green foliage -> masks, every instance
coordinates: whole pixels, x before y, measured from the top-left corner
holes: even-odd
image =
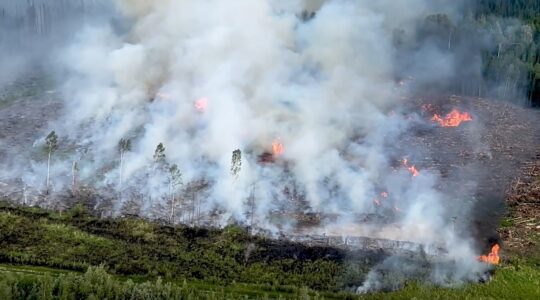
[[[177,187],[183,185],[182,174],[181,172],[176,164],[173,164],[169,169],[169,180],[174,193],[174,191]]]
[[[500,227],[502,228],[506,228],[514,226],[515,221],[511,218],[505,217],[507,218],[503,218],[501,221]]]
[[[86,215],[87,213],[86,207],[81,203],[77,203],[74,207],[70,209],[69,214],[70,217],[75,218],[82,217]]]
[[[164,164],[166,161],[165,148],[163,144],[164,143],[159,143],[156,148],[153,158],[155,163],[158,164]]]
[[[279,298],[304,299],[352,299],[358,296],[337,291],[351,289],[364,279],[372,264],[365,257],[361,260],[324,248],[312,248],[292,243],[272,241],[249,235],[245,228],[234,225],[227,226],[223,230],[164,226],[139,219],[128,218],[102,221],[84,213],[62,215],[34,208],[16,208],[0,203],[0,299],[189,299],[233,299],[247,297],[254,299]],[[365,295],[360,299],[451,299],[506,298],[535,299],[539,297],[540,275],[538,260],[524,259],[506,260],[491,282],[485,285],[470,284],[454,288],[441,288],[409,283],[400,291],[392,293]]]
[[[120,153],[124,153],[130,151],[131,151],[131,140],[126,138],[123,138],[119,141],[118,148],[120,152]]]
[[[241,150],[237,149],[238,150],[234,150],[232,154],[231,166],[231,170],[230,170],[233,177],[236,178],[238,177],[241,170],[242,164],[242,154]]]
[[[250,236],[244,228],[236,226],[230,226],[222,230],[197,228],[161,226],[144,220],[129,218],[110,220],[100,220],[87,215],[80,205],[62,217],[50,214],[0,206],[0,261],[54,267],[75,270],[83,270],[89,266],[103,264],[113,273],[148,278],[162,277],[177,280],[203,280],[218,283],[229,284],[236,282],[254,284],[307,286],[321,290],[337,290],[337,284],[335,278],[342,268],[340,260],[343,254],[330,249],[310,249],[302,245],[273,242],[262,238]],[[335,259],[326,258],[330,253]]]
[[[53,129],[47,136],[45,140],[46,144],[47,152],[50,153],[54,152],[58,147],[58,137]]]

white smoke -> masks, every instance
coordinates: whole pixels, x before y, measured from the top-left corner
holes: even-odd
[[[167,1],[123,0],[116,3],[120,15],[129,26],[128,32],[119,32],[108,24],[89,26],[78,34],[75,40],[58,58],[67,76],[62,87],[66,115],[50,126],[77,147],[88,149],[79,179],[95,187],[108,187],[131,195],[114,198],[113,214],[120,214],[129,201],[137,201],[141,215],[159,217],[168,213],[170,187],[167,183],[167,172],[157,172],[152,161],[156,146],[163,142],[168,163],[179,165],[185,185],[205,182],[207,188],[189,193],[180,192],[177,199],[193,201],[204,216],[219,211],[219,226],[232,220],[249,224],[251,210],[257,227],[273,230],[294,227],[294,220],[278,225],[272,218],[274,212],[295,210],[339,215],[338,220],[325,226],[339,234],[358,234],[436,244],[450,249],[449,258],[456,260],[457,267],[444,269],[457,281],[464,280],[478,268],[468,239],[456,236],[445,199],[435,188],[439,176],[426,171],[413,178],[405,167],[396,167],[391,145],[408,129],[409,121],[398,113],[405,92],[395,82],[395,49],[392,44],[393,32],[397,27],[413,33],[416,22],[435,9],[453,13],[456,7],[447,3],[444,7],[427,0],[401,1],[355,1],[185,0]],[[367,227],[355,221],[357,215],[378,213],[373,201],[384,190],[396,200],[398,227]],[[133,145],[123,160],[123,183],[120,187],[118,143],[123,138],[131,138]],[[283,143],[284,151],[273,163],[260,162],[260,155],[271,150],[275,139]],[[242,169],[237,179],[230,174],[232,152],[236,149],[242,150]],[[208,108],[202,113],[193,106],[202,97],[208,98]],[[370,275],[363,290],[371,290],[376,276]],[[286,187],[303,195],[294,199],[283,191]],[[311,19],[300,18],[303,9],[317,14]],[[293,207],[298,198],[306,199],[305,207]],[[416,153],[399,153],[407,157]]]

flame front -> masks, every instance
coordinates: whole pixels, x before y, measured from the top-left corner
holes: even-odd
[[[473,121],[471,116],[470,113],[466,112],[461,112],[457,109],[454,109],[443,118],[440,115],[436,114],[431,118],[431,121],[438,123],[440,126],[445,127],[457,127],[463,122]]]
[[[203,113],[201,112],[206,112],[208,108],[208,99],[206,96],[195,101],[194,106],[197,111]]]
[[[402,161],[404,166],[407,167],[408,171],[412,174],[413,177],[417,177],[419,175],[419,171],[416,169],[415,165],[410,166],[408,160],[406,158]]]
[[[284,150],[284,149],[283,145],[279,139],[275,139],[272,144],[272,152],[274,156],[277,156],[283,154]]]
[[[495,244],[492,248],[490,253],[487,255],[482,255],[477,258],[482,262],[484,262],[489,264],[498,265],[500,261],[500,258],[498,254],[500,247],[498,244]]]

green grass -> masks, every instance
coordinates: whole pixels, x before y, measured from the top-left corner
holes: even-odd
[[[167,290],[174,290],[173,294],[185,299],[190,295],[197,298],[212,299],[238,299],[248,297],[252,299],[346,299],[538,299],[540,295],[540,269],[525,265],[506,266],[497,270],[497,274],[492,281],[486,284],[472,284],[450,288],[432,287],[413,283],[408,285],[401,291],[389,293],[381,293],[365,295],[355,295],[343,293],[329,293],[314,291],[306,288],[290,287],[275,287],[260,285],[238,284],[221,285],[204,282],[167,282],[159,279],[151,281],[139,282],[127,276],[114,276],[107,274],[103,268],[91,269],[85,273],[76,273],[48,268],[8,265],[0,265],[0,291],[0,295],[7,295],[1,291],[2,287],[10,287],[9,290],[22,289],[14,285],[23,282],[30,283],[34,290],[39,291],[41,285],[54,279],[59,285],[71,285],[71,282],[86,282],[86,286],[83,291],[68,291],[87,297],[98,294],[102,288],[103,282],[107,282],[108,293],[114,294],[116,290],[124,290],[127,286],[134,290],[138,290],[137,286],[145,285],[147,292],[156,295],[160,292],[156,290],[168,286]],[[11,298],[7,297],[1,299],[25,299],[16,297]],[[28,290],[24,293],[17,293],[28,296]]]
[[[365,255],[360,255],[358,259],[343,251],[327,248],[314,248],[286,242],[276,242],[260,237],[251,237],[242,227],[230,226],[222,230],[165,226],[139,219],[98,219],[86,214],[80,205],[65,214],[33,208],[12,207],[0,202],[0,288],[18,292],[14,297],[6,298],[0,294],[0,299],[26,299],[32,290],[39,291],[41,285],[68,286],[66,293],[81,293],[87,297],[96,296],[98,287],[92,286],[92,276],[105,277],[113,286],[106,293],[139,293],[141,289],[153,295],[158,295],[166,283],[166,290],[181,298],[205,299],[243,298],[342,299],[350,298],[376,299],[540,299],[540,253],[525,256],[510,255],[497,270],[493,280],[486,284],[470,284],[448,288],[429,286],[409,281],[401,291],[358,296],[348,293],[340,292],[361,282],[374,261],[365,261]],[[81,285],[85,290],[80,292],[72,285]],[[104,266],[98,270],[91,267],[100,265]],[[248,248],[252,249],[249,255],[245,255]],[[90,281],[89,285],[82,285],[84,281]]]
[[[502,219],[500,225],[501,228],[508,228],[514,226],[515,220],[509,217],[506,217]]]

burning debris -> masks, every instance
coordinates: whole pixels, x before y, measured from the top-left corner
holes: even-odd
[[[454,109],[443,118],[439,115],[438,114],[434,114],[430,121],[432,121],[438,124],[442,127],[457,127],[461,125],[461,123],[466,122],[472,121],[472,118],[469,112],[461,112],[457,109]]]
[[[52,126],[59,127],[65,161],[53,161],[51,179],[52,190],[62,191],[65,170],[74,170],[73,161],[78,161],[77,183],[92,185],[110,197],[95,207],[121,215],[127,208],[144,217],[187,223],[191,225],[223,226],[231,222],[249,223],[251,227],[273,232],[292,231],[300,223],[296,218],[274,223],[270,217],[276,211],[336,216],[333,220],[325,219],[324,226],[352,223],[367,228],[367,220],[356,217],[369,215],[377,224],[362,233],[367,235],[390,223],[400,227],[400,240],[417,239],[419,222],[434,233],[424,238],[458,244],[463,251],[452,256],[463,270],[474,268],[466,260],[475,259],[467,230],[454,230],[453,216],[465,216],[474,193],[448,174],[454,175],[467,163],[457,164],[452,151],[462,153],[466,139],[455,139],[454,133],[438,132],[438,136],[428,135],[435,131],[427,116],[421,125],[429,128],[421,133],[409,129],[418,119],[418,107],[402,118],[403,102],[408,101],[408,85],[395,89],[391,49],[396,32],[392,29],[424,16],[424,12],[411,10],[407,17],[379,18],[386,13],[384,8],[359,1],[328,1],[309,22],[298,20],[292,8],[264,1],[241,0],[238,5],[250,7],[244,11],[223,2],[195,1],[189,4],[173,1],[133,5],[138,2],[124,1],[120,9],[134,24],[132,32],[119,35],[101,28],[81,34],[82,38],[66,50],[64,65],[66,72],[79,80],[65,80],[66,114]],[[426,104],[421,109],[431,116],[431,122],[443,127],[456,127],[472,120],[472,114],[455,108],[443,117],[436,105]],[[25,200],[29,184],[39,191],[46,164],[32,161],[30,166],[21,168]],[[281,139],[268,140],[278,132],[287,143],[287,164],[265,164],[279,161],[285,150]],[[195,98],[202,91],[210,97],[219,95],[219,101],[212,102],[212,113],[200,119],[197,114],[209,111],[209,97]],[[129,139],[133,146],[116,158],[118,141]],[[168,91],[154,96],[164,101],[148,101],[148,86]],[[152,154],[158,142],[163,147],[162,160],[153,159]],[[403,155],[412,155],[415,165],[403,158],[398,171],[396,166]],[[409,9],[407,5],[395,3],[388,13],[394,15],[393,9]],[[360,238],[350,243],[379,244]],[[402,247],[408,243],[389,242],[390,247]],[[84,155],[69,153],[73,149],[85,149]],[[204,12],[212,10],[219,17],[209,18]],[[104,65],[79,63],[104,60]],[[437,150],[437,158],[429,157],[429,150]],[[29,157],[22,157],[20,165],[28,165]],[[447,269],[448,273],[463,274],[468,272]],[[442,188],[456,187],[451,195]],[[490,132],[492,140],[499,140],[496,133]],[[219,212],[207,217],[203,212]],[[370,16],[382,22],[369,22]],[[382,238],[392,239],[388,231]],[[470,138],[483,146],[481,139]],[[422,177],[416,166],[422,166]],[[421,255],[422,249],[413,247]]]
[[[272,153],[274,156],[278,156],[282,155],[284,151],[284,147],[280,140],[281,139],[275,139],[272,143]]]
[[[208,107],[208,99],[207,97],[203,97],[195,101],[194,106],[197,111],[201,113],[203,113],[207,111]]]
[[[500,245],[496,244],[491,248],[491,252],[490,253],[486,255],[482,255],[478,257],[479,261],[489,264],[496,265],[498,265],[500,261],[500,258],[498,254],[500,249]]]
[[[415,165],[409,165],[409,161],[406,158],[402,160],[402,162],[403,164],[412,175],[413,177],[417,177],[419,175],[419,171],[416,169]]]

